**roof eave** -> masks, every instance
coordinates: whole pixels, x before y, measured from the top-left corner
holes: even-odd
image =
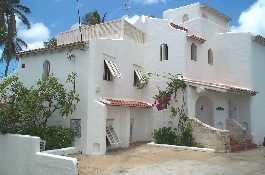
[[[206,4],[200,4],[200,8],[205,9],[213,13],[226,19],[228,23],[230,20],[231,22],[231,18],[230,17],[226,15],[211,7],[210,7]]]
[[[88,43],[89,42],[85,42],[81,41],[80,42],[70,43],[71,44],[58,45],[54,47],[46,48],[41,48],[25,51],[19,52],[16,54],[17,58],[21,58],[25,57],[29,55],[36,54],[41,54],[49,52],[56,51],[68,48],[79,49],[85,48]]]

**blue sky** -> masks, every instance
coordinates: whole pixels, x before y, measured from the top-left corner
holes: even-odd
[[[93,10],[97,10],[102,13],[107,12],[107,20],[117,19],[127,15],[132,18],[138,15],[151,15],[157,17],[161,17],[163,11],[167,9],[173,8],[197,2],[207,3],[210,6],[231,17],[231,21],[232,31],[238,31],[258,33],[265,35],[265,0],[128,0],[130,8],[126,12],[123,7],[125,0],[79,0],[81,16],[87,12]],[[43,42],[63,31],[69,30],[69,28],[78,22],[76,0],[20,0],[32,10],[32,14],[28,16],[32,24],[32,29],[26,30],[18,21],[18,36],[28,43],[29,49],[39,48],[43,46]],[[0,63],[0,74],[2,69]],[[15,63],[14,61],[13,66],[14,68]]]
[[[124,1],[122,0],[80,0],[80,5],[81,15],[91,10],[97,9],[102,13],[107,12],[109,15],[107,19],[109,20],[119,18],[127,14],[130,16],[143,14],[146,15],[153,15],[157,17],[161,17],[163,10],[170,8],[176,8],[176,7],[196,2],[199,0],[130,0],[130,8],[128,12],[123,9],[122,5]],[[77,22],[77,18],[76,5],[75,0],[35,0],[31,1],[27,0],[21,0],[24,4],[31,8],[32,12],[30,16],[31,21],[34,23],[40,22],[44,24],[49,28],[50,34],[52,36],[56,35],[58,32],[67,30],[75,23]],[[202,0],[198,2],[209,2],[208,4],[213,7],[219,10],[232,18],[232,25],[238,25],[238,19],[242,11],[243,11],[250,7],[256,0],[207,0]]]

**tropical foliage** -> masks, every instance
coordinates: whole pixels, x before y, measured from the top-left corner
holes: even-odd
[[[172,127],[165,128],[161,128],[154,130],[153,137],[155,142],[158,143],[177,145],[193,146],[196,145],[193,140],[192,135],[192,126],[187,117],[185,110],[185,100],[184,93],[186,85],[181,74],[173,75],[175,74],[168,74],[167,76],[163,75],[162,77],[167,79],[166,88],[163,90],[159,88],[158,90],[158,94],[155,95],[154,98],[156,101],[156,106],[158,110],[163,110],[169,108],[170,113],[170,117],[174,119],[174,118],[178,117],[178,124],[176,128],[170,128]],[[162,76],[157,74],[157,78]]]
[[[48,78],[43,80],[39,80],[35,86],[28,88],[21,82],[17,76],[11,76],[4,79],[0,84],[0,97],[1,101],[0,114],[0,132],[5,133],[23,133],[23,131],[38,127],[46,127],[49,118],[54,114],[61,116],[66,117],[73,113],[79,100],[78,94],[74,91],[74,85],[76,74],[73,73],[68,76],[66,83],[67,87],[72,87],[68,90],[64,85],[60,83],[58,79],[53,76],[49,76]]]
[[[103,23],[105,22],[107,13],[103,13],[105,14],[102,16],[100,14],[97,10],[89,12],[83,16],[82,20],[82,24],[87,25],[93,25]]]
[[[177,129],[169,127],[165,127],[157,129],[154,130],[153,134],[153,138],[156,144],[165,144],[183,146],[197,146],[197,145],[194,141],[193,137],[192,136],[192,127],[190,122],[186,122],[185,125],[183,132],[179,133]]]
[[[24,24],[29,30],[30,26],[30,23],[26,16],[26,15],[31,13],[30,9],[27,7],[21,4],[20,0],[1,0],[0,3],[0,27],[1,25],[0,34],[0,46],[3,46],[3,52],[1,57],[1,61],[6,63],[4,75],[7,76],[8,70],[10,63],[11,59],[16,58],[16,53],[21,50],[25,47],[27,47],[27,45],[22,39],[17,37],[17,19],[19,19],[23,25]]]
[[[48,40],[49,41],[44,42],[44,47],[46,48],[50,48],[58,46],[57,45],[57,39],[54,37]]]
[[[23,131],[22,134],[41,137],[41,139],[46,141],[46,145],[45,149],[48,150],[64,148],[72,146],[72,143],[74,139],[74,134],[72,130],[68,128],[64,128],[55,126],[50,126],[52,127],[38,127],[30,128],[26,130]]]

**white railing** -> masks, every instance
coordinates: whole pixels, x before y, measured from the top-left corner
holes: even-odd
[[[189,120],[191,121],[192,127],[192,133],[194,140],[197,144],[201,145],[207,148],[211,148],[216,150],[216,152],[230,152],[230,132],[227,130],[223,130],[215,128],[206,124],[202,122],[196,118],[190,118]]]
[[[123,20],[119,20],[107,22],[90,26],[85,25],[81,26],[81,33],[79,28],[70,31],[64,32],[63,32],[58,35],[57,42],[58,45],[74,43],[75,42],[81,41],[81,35],[82,33],[82,41],[88,41],[92,39],[102,38],[111,39],[120,39],[129,38],[133,40],[138,43],[144,43],[144,33],[142,32],[134,26],[129,23],[125,20],[121,19]]]

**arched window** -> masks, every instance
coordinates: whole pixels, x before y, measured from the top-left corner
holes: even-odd
[[[168,60],[168,45],[164,43],[165,44],[161,44],[160,47],[160,61],[167,60]]]
[[[208,63],[209,65],[213,65],[213,53],[212,49],[209,49],[208,52]]]
[[[183,23],[189,20],[189,18],[188,14],[184,14],[182,18],[182,21]]]
[[[191,46],[191,60],[196,61],[197,61],[197,48],[196,44],[192,43]]]
[[[44,80],[48,78],[50,74],[50,62],[47,60],[45,60],[43,64],[43,70],[42,79]]]

